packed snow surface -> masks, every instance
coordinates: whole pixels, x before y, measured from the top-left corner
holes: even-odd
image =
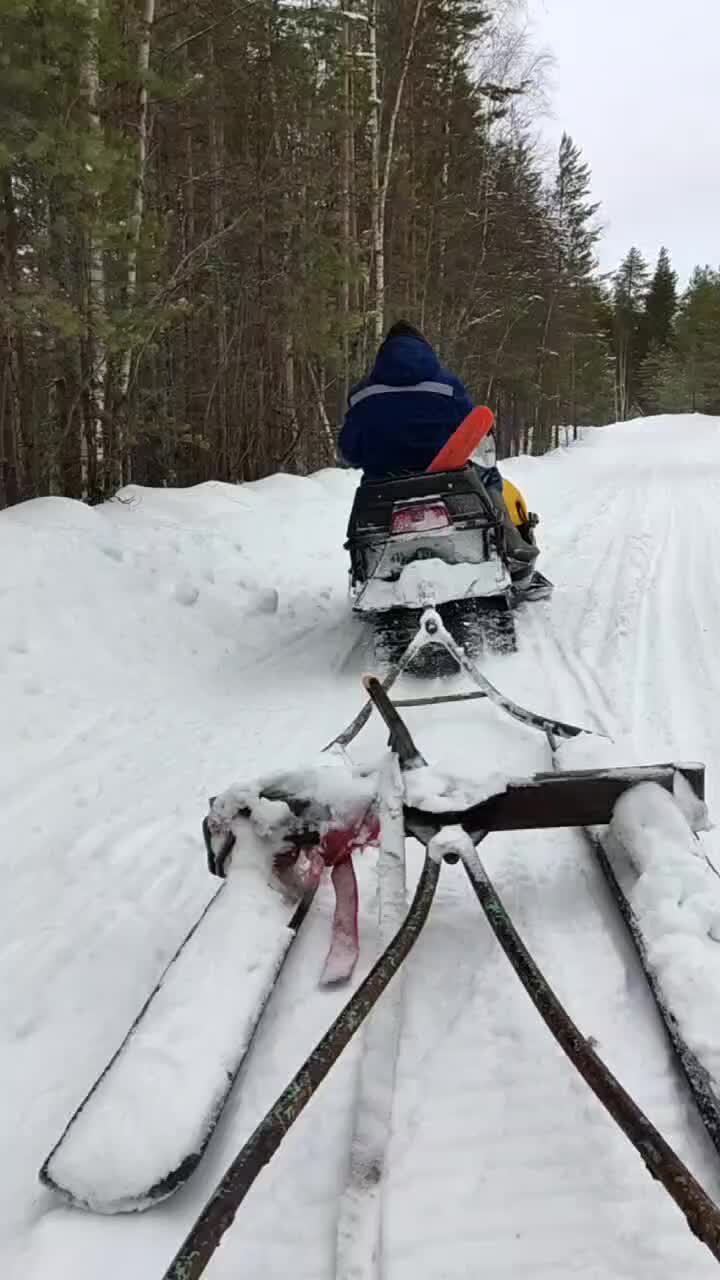
[[[210,800],[241,779],[306,768],[364,700],[359,678],[374,662],[361,625],[349,612],[344,534],[356,476],[332,470],[304,479],[281,475],[242,488],[210,483],[186,491],[127,488],[116,501],[92,510],[62,498],[41,499],[0,514],[0,809],[4,886],[0,902],[0,1092],[4,1108],[0,1222],[0,1273],[4,1279],[158,1280],[225,1167],[346,1000],[346,992],[318,989],[334,898],[325,885],[287,960],[221,1123],[199,1171],[182,1193],[145,1214],[109,1218],[71,1209],[38,1182],[36,1173],[216,887],[207,870],[199,827]],[[717,1267],[553,1042],[501,955],[460,868],[443,867],[437,900],[404,976],[392,1122],[385,1162],[377,1272],[387,1280],[519,1280],[658,1280],[659,1276],[710,1277]],[[521,610],[518,654],[485,663],[489,679],[521,704],[610,733],[626,764],[704,760],[711,819],[720,809],[720,560],[716,553],[720,479],[720,420],[694,416],[654,419],[583,433],[577,444],[546,457],[500,464],[540,514],[541,569],[557,584],[553,599]],[[720,1195],[718,1166],[677,1073],[640,969],[591,854],[576,832],[492,836],[482,856],[524,939],[586,1035],[714,1197]],[[358,1038],[332,1072],[253,1190],[207,1273],[211,1280],[243,1276],[335,1280],[353,1251],[337,1240],[339,1196],[349,1173],[357,1103],[367,1094]],[[407,712],[409,724],[437,779],[515,778],[550,765],[544,739],[484,701]],[[656,940],[703,1036],[716,1034],[714,1004],[705,1020],[695,945],[714,958],[716,918],[705,892],[687,879],[686,846],[655,813],[669,855],[659,873],[636,866],[635,904],[663,923]],[[377,953],[375,853],[357,858],[361,892],[361,981]],[[231,1019],[244,974],[235,970],[233,943],[221,948],[212,1000],[223,997]],[[349,753],[357,764],[379,759],[388,736],[375,717]],[[700,836],[702,855],[720,866],[717,832]],[[214,1070],[208,1044],[196,1050],[198,1071]],[[412,891],[421,857],[413,845],[407,873]]]

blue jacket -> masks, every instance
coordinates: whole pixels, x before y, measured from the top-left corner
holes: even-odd
[[[379,479],[392,472],[423,472],[474,406],[461,380],[443,367],[430,345],[422,339],[404,335],[390,339],[381,347],[370,375],[352,389],[345,421],[339,437],[340,452],[350,465],[363,469],[366,480]],[[498,474],[496,484],[502,484]]]

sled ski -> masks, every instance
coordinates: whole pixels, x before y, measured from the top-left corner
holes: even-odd
[[[608,841],[589,831],[587,835],[593,847],[593,851],[636,950],[657,1009],[671,1045],[707,1132],[716,1150],[720,1153],[720,1098],[717,1081],[698,1053],[694,1052],[683,1035],[681,1023],[663,987],[662,981],[653,967],[642,925],[631,904],[624,877],[618,865],[619,859],[611,855]]]
[[[40,1181],[74,1205],[107,1214],[144,1210],[174,1194],[191,1177],[203,1157],[245,1059],[288,952],[313,902],[312,890],[293,903],[282,896],[253,861],[242,860],[227,875],[234,839],[217,848],[205,819],[203,829],[208,870],[224,882],[181,943],[119,1047],[70,1120],[39,1172]],[[323,977],[340,982],[349,976],[354,961],[350,950],[339,956],[337,946],[328,955]],[[345,749],[367,723],[373,707],[370,701],[325,751]],[[113,1123],[113,1098],[123,1121]],[[231,983],[232,999],[228,999],[227,982]],[[258,933],[258,921],[268,926]]]
[[[74,1204],[104,1214],[142,1210],[170,1196],[190,1177],[203,1156],[243,1062],[283,962],[310,905],[308,899],[291,904],[260,878],[254,867],[243,867],[217,892],[168,965],[115,1055],[79,1106],[41,1170],[40,1181]]]

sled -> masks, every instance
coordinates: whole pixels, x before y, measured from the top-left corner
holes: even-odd
[[[654,766],[547,773],[514,783],[475,804],[439,811],[402,804],[402,829],[425,848],[425,860],[414,898],[395,935],[367,977],[231,1163],[164,1275],[163,1280],[200,1280],[255,1181],[363,1022],[371,1013],[412,950],[430,914],[443,864],[462,866],[497,941],[558,1044],[640,1156],[647,1167],[684,1214],[691,1230],[720,1261],[720,1210],[599,1057],[593,1043],[577,1029],[517,933],[476,849],[490,832],[578,826],[586,830],[611,823],[619,802],[647,786],[673,797],[680,779],[703,811],[706,772],[702,764],[671,763]],[[389,693],[397,673],[392,671],[383,682],[374,677],[364,678],[369,703],[334,743],[343,747],[360,731],[374,708],[382,715],[389,733],[389,744],[406,778],[428,767]],[[554,758],[558,741],[587,732],[579,727],[521,707],[500,693],[465,656],[461,664],[478,687],[472,697],[487,697],[520,722],[544,732]],[[382,1175],[385,1137],[375,1133],[372,1150],[367,1150],[367,1131],[360,1130],[360,1171],[367,1169],[366,1181],[352,1174],[350,1222],[376,1224],[375,1185]],[[454,652],[458,648],[437,614],[429,610],[414,644],[421,645],[437,637]],[[718,1097],[705,1095],[701,1114],[707,1125],[709,1111],[718,1116]],[[698,1105],[709,1076],[689,1081]],[[429,706],[448,699],[431,696],[412,703]],[[375,1116],[378,1102],[370,1089],[365,1102]],[[296,797],[286,796],[291,808]],[[376,1052],[377,1035],[370,1042]]]
[[[408,957],[429,916],[443,866],[462,867],[497,940],[557,1043],[685,1216],[690,1227],[720,1261],[720,1211],[571,1020],[519,936],[477,850],[491,832],[578,827],[595,843],[599,829],[613,829],[619,808],[642,795],[660,796],[683,821],[691,858],[693,835],[705,822],[705,765],[693,762],[565,771],[559,766],[558,744],[593,731],[521,705],[495,687],[449,632],[437,610],[427,609],[403,659],[381,681],[373,675],[362,680],[369,699],[349,725],[324,749],[336,775],[329,789],[308,784],[308,769],[239,785],[213,800],[203,826],[209,869],[224,880],[237,856],[240,872],[254,838],[253,867],[260,868],[257,842],[264,838],[275,859],[280,849],[284,868],[324,846],[338,849],[336,837],[359,850],[375,829],[368,819],[366,790],[354,802],[358,816],[351,831],[342,780],[347,748],[375,712],[382,716],[389,734],[387,759],[397,761],[399,791],[379,804],[392,829],[378,828],[377,839],[399,858],[404,837],[414,838],[425,850],[425,860],[413,901],[403,916],[396,895],[397,928],[369,974],[234,1159],[165,1273],[164,1280],[199,1280],[253,1184]],[[439,806],[410,799],[429,767],[401,715],[402,706],[426,707],[468,699],[486,699],[517,723],[545,735],[554,769],[514,781],[473,802],[461,782],[442,793],[447,802]],[[642,920],[633,913],[620,876],[613,870],[615,895],[628,924],[672,1045],[708,1133],[720,1152],[720,1090],[700,1047],[685,1040],[682,1013],[668,998],[644,938]],[[391,693],[399,676],[425,647],[441,644],[474,686],[467,693],[392,701]],[[360,1160],[351,1164],[352,1222],[371,1222],[377,1210],[376,1185],[382,1174],[386,1136],[376,1126],[359,1130]],[[89,1168],[70,1162],[85,1192],[81,1197],[66,1185],[60,1189],[77,1203],[97,1205],[96,1188],[88,1185]],[[173,1186],[163,1185],[162,1196],[177,1190],[201,1157],[202,1151],[188,1152],[189,1165],[176,1164],[183,1152],[174,1150]],[[114,1169],[113,1152],[103,1145],[98,1177],[105,1179]],[[72,1121],[53,1153],[56,1163],[73,1128]],[[370,1087],[365,1102],[375,1118],[378,1099]],[[212,1098],[202,1099],[196,1092],[193,1102],[204,1115]],[[87,1135],[86,1151],[99,1152],[101,1147]],[[378,1053],[379,1037],[375,1034],[367,1053]],[[188,1106],[186,1092],[176,1098],[177,1107]],[[372,1150],[365,1145],[368,1131],[373,1133]],[[377,1082],[377,1062],[373,1060],[373,1082]],[[109,1071],[100,1078],[110,1086]],[[361,773],[367,788],[368,768]]]

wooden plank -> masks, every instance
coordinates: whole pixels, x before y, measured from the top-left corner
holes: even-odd
[[[468,809],[435,813],[405,806],[405,831],[425,844],[443,827],[459,825],[477,841],[487,832],[605,825],[610,822],[615,805],[625,791],[642,783],[652,782],[672,792],[676,773],[682,773],[700,800],[705,796],[705,766],[700,764],[670,764],[620,769],[590,770],[537,775],[528,781],[511,783],[506,790]]]

